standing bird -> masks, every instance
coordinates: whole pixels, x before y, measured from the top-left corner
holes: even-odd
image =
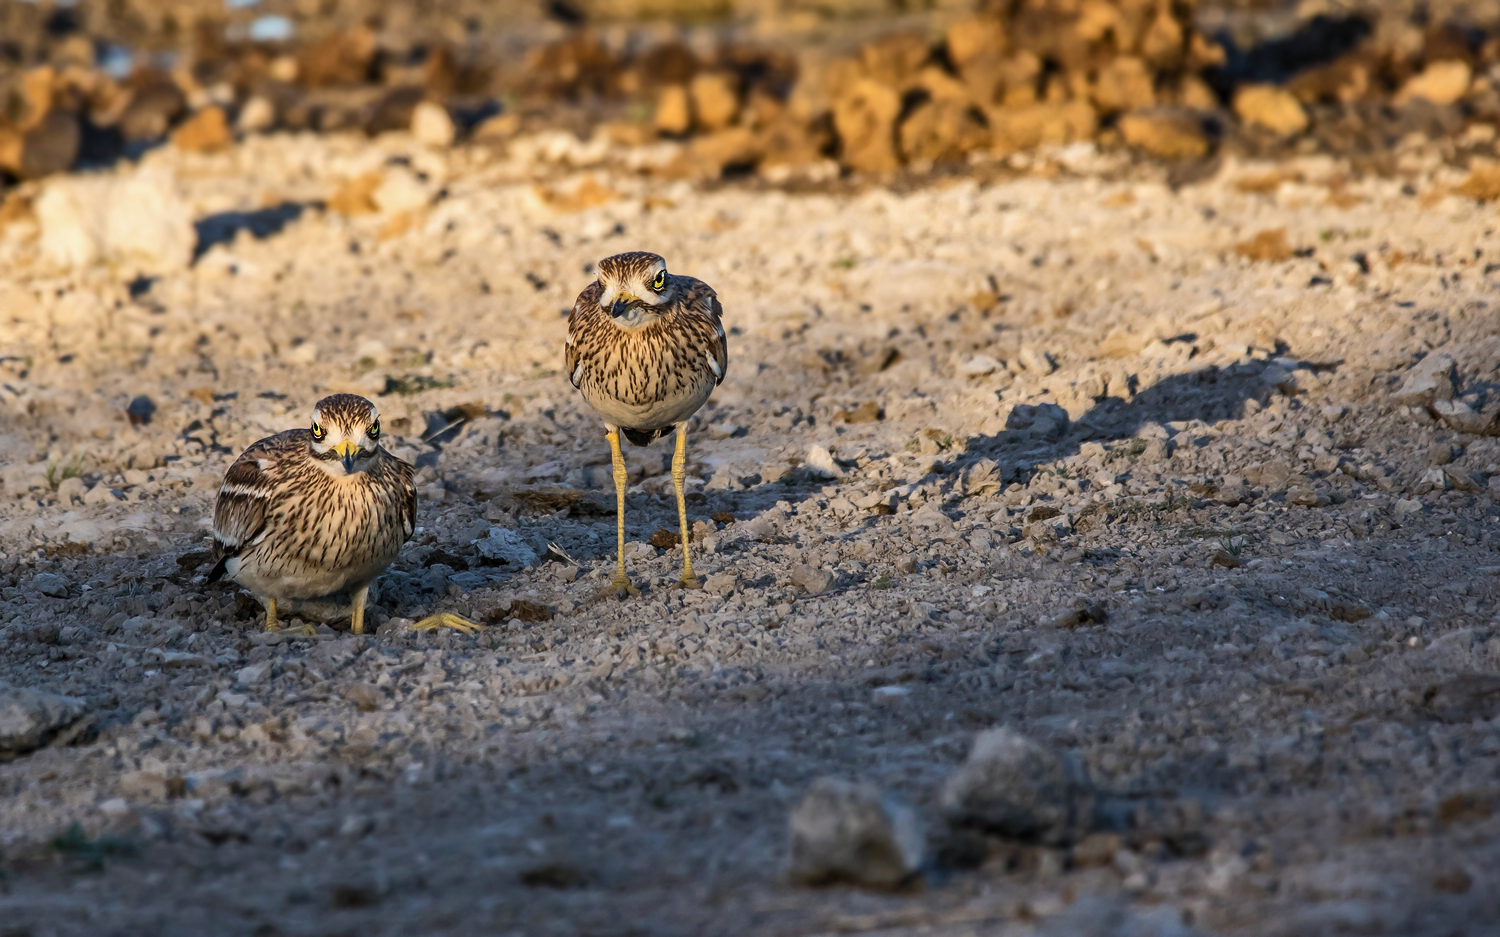
[[[207,578],[209,582],[226,575],[265,601],[267,631],[278,630],[277,599],[312,599],[352,590],[352,632],[363,634],[365,606],[370,584],[391,563],[413,531],[416,503],[413,466],[385,451],[378,443],[381,434],[378,412],[369,400],[352,394],[334,394],[317,402],[310,429],[290,429],[252,444],[229,468],[216,500],[213,528],[215,565]],[[478,624],[444,612],[415,624],[415,631],[446,627],[462,631],[478,630]]]
[[[723,309],[712,287],[692,277],[667,274],[665,259],[654,253],[638,251],[615,255],[599,261],[597,279],[581,292],[569,318],[564,360],[572,383],[604,421],[612,453],[613,474],[617,497],[617,569],[609,587],[620,597],[637,593],[626,575],[624,562],[626,470],[618,436],[622,433],[631,442],[642,447],[676,429],[676,447],[672,465],[683,554],[682,587],[699,587],[691,562],[683,486],[685,475],[686,421],[701,408],[727,371],[727,342],[721,320]]]

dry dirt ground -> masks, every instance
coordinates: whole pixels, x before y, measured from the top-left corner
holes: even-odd
[[[555,163],[561,144],[436,155],[405,141],[275,136],[211,157],[156,151],[144,161],[171,169],[199,226],[194,265],[140,278],[124,267],[50,272],[24,216],[0,231],[0,444],[0,681],[80,698],[88,715],[45,747],[0,763],[0,934],[72,934],[1432,934],[1494,934],[1500,854],[1500,626],[1500,439],[1440,422],[1454,393],[1493,417],[1500,384],[1497,209],[1452,192],[1467,174],[1414,145],[1394,179],[1350,179],[1330,160],[1226,166],[1213,179],[1173,191],[1160,170],[1079,146],[976,178],[795,193],[746,183],[710,189]],[[378,586],[377,633],[355,638],[337,618],[311,638],[260,634],[259,608],[201,567],[215,486],[234,454],[263,434],[304,423],[322,393],[371,394],[399,453],[420,464],[419,531]],[[628,554],[643,596],[596,604],[615,542],[606,444],[560,368],[565,313],[601,255],[647,247],[719,289],[731,329],[731,370],[690,436],[690,505],[704,591],[677,590],[667,444],[633,450]],[[1103,793],[1096,832],[1071,849],[982,839],[944,827],[935,795],[981,729],[1004,724],[1079,757]],[[819,775],[865,778],[915,805],[929,820],[932,860],[923,882],[897,894],[789,885],[785,877],[787,813]],[[321,205],[343,183],[373,169],[403,187],[405,210],[343,216]],[[487,621],[483,635],[409,633],[402,626],[436,609]]]

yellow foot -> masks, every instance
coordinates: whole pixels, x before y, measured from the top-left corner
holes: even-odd
[[[639,596],[639,590],[631,583],[627,577],[616,575],[606,587],[602,589],[596,598],[600,600],[614,598],[623,600],[629,597]]]
[[[703,588],[703,583],[702,579],[695,575],[688,575],[679,580],[679,586],[684,589],[689,589],[694,590]]]
[[[265,629],[268,632],[283,632],[289,636],[300,637],[315,637],[317,632],[315,626],[305,621],[302,625],[284,630],[279,624],[270,626]]]
[[[464,633],[474,633],[484,630],[484,626],[458,615],[450,613],[438,613],[423,619],[412,625],[410,631],[424,631],[445,628],[454,630]]]

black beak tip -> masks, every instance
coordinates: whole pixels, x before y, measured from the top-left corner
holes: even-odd
[[[355,461],[353,454],[342,457],[341,461],[347,473],[351,473],[354,471]]]

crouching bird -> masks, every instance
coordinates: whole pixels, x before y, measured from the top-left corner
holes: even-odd
[[[696,278],[669,274],[662,256],[638,250],[605,258],[597,266],[597,279],[582,290],[569,317],[564,359],[570,380],[603,421],[610,446],[617,499],[617,568],[608,589],[621,597],[636,593],[624,568],[626,470],[619,440],[620,435],[642,447],[676,429],[676,446],[672,464],[683,555],[681,586],[694,589],[700,585],[692,567],[683,487],[685,475],[686,423],[706,402],[727,371],[727,346],[720,303],[713,289]]]
[[[351,625],[354,634],[363,634],[365,606],[371,582],[392,563],[414,528],[416,501],[413,466],[381,448],[379,415],[371,401],[357,395],[334,394],[317,402],[310,427],[285,431],[255,442],[229,467],[216,499],[213,528],[215,562],[208,581],[225,576],[251,591],[266,604],[266,631],[278,630],[277,600],[321,598],[344,592],[352,592]],[[443,627],[472,632],[481,626],[459,616],[443,613],[419,621],[413,629],[426,630]]]

